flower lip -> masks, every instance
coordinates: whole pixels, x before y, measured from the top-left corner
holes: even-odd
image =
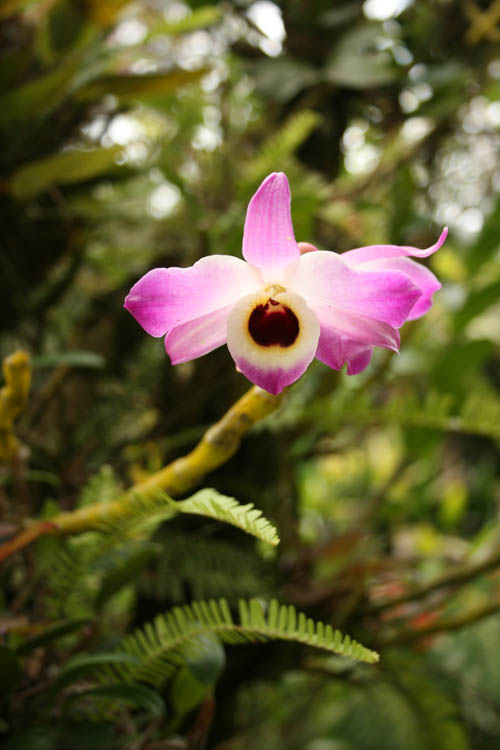
[[[227,345],[238,369],[257,385],[274,394],[279,393],[286,386],[298,379],[313,359],[317,348],[320,332],[320,327],[317,317],[300,295],[286,291],[277,291],[268,289],[241,298],[230,310],[227,320]],[[269,305],[268,310],[284,309],[283,316],[289,317],[287,310],[294,314],[298,324],[298,331],[293,343],[283,347],[278,343],[265,346],[259,344],[254,338],[249,328],[249,321],[253,312],[260,306],[264,309],[271,299],[279,305]],[[287,342],[293,337],[289,334],[285,340],[281,331],[280,338]],[[294,332],[294,327],[289,330]]]
[[[283,348],[291,346],[296,340],[299,333],[299,323],[296,315],[289,307],[270,297],[266,303],[257,305],[252,311],[248,320],[248,330],[253,340],[259,345],[263,347],[279,346]]]

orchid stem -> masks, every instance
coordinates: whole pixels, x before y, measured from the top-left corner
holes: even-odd
[[[224,463],[236,452],[245,434],[259,421],[277,409],[283,399],[284,391],[276,397],[255,385],[235,403],[218,422],[209,428],[195,448],[185,456],[177,459],[146,479],[135,484],[120,497],[111,502],[100,502],[72,511],[62,513],[51,519],[51,529],[44,532],[60,535],[76,534],[99,528],[101,523],[127,514],[137,495],[146,495],[161,490],[175,496],[186,492],[199,483],[204,476]],[[23,532],[8,543],[14,551],[25,545],[17,542],[27,533]],[[0,547],[0,559],[2,559],[2,547]],[[32,539],[26,537],[26,544]]]

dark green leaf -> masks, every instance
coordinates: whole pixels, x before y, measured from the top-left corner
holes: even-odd
[[[57,184],[72,184],[94,178],[108,171],[116,166],[116,157],[122,150],[122,146],[115,146],[108,148],[86,149],[75,149],[63,151],[31,163],[24,165],[12,175],[10,182],[10,191],[13,197],[18,200],[25,200],[34,196],[51,186]]]
[[[91,29],[86,29],[78,43],[65,60],[53,69],[19,87],[0,96],[0,125],[16,126],[18,122],[25,123],[32,117],[37,118],[59,105],[69,95],[77,84],[77,80],[85,75],[82,62],[94,33]]]
[[[278,101],[288,101],[297,95],[300,91],[316,84],[320,78],[318,70],[309,64],[287,56],[273,60],[260,61],[254,65],[253,70],[256,80],[256,84],[261,94]]]
[[[182,716],[188,713],[201,703],[208,693],[210,688],[207,684],[198,680],[188,667],[184,667],[179,670],[172,682],[170,691],[171,701],[176,714]]]
[[[97,668],[101,668],[111,665],[118,665],[122,664],[133,665],[137,663],[137,658],[130,654],[120,653],[98,653],[100,654],[78,656],[71,659],[64,665],[52,684],[50,691],[51,695],[55,695],[68,685],[75,682],[88,673],[90,673]]]
[[[165,705],[163,700],[157,692],[148,686],[131,683],[116,684],[87,690],[70,695],[67,701],[67,706],[86,697],[90,697],[100,699],[110,699],[125,703],[135,707],[145,709],[151,716],[158,717],[165,715]]]
[[[94,368],[99,369],[105,367],[106,361],[104,357],[96,352],[74,350],[40,355],[32,358],[31,362],[32,368],[50,368],[62,366],[69,367],[73,367]]]
[[[225,652],[223,647],[217,637],[209,633],[198,636],[191,640],[182,651],[185,658],[186,665],[197,679],[203,684],[212,685],[217,681],[225,666]]]
[[[16,648],[16,652],[23,655],[35,649],[45,645],[84,626],[92,622],[92,618],[86,617],[80,617],[62,621],[53,625],[37,635],[24,641]]]
[[[210,6],[206,5],[194,10],[178,21],[164,22],[154,27],[154,31],[155,35],[160,33],[173,35],[186,33],[194,30],[200,28],[211,26],[218,21],[221,16],[220,10],[215,6]]]
[[[325,67],[325,76],[328,81],[337,85],[357,89],[369,88],[388,85],[396,79],[398,72],[394,66],[391,57],[387,51],[381,51],[378,45],[379,40],[383,35],[382,29],[374,25],[363,25],[344,34],[334,50]]]
[[[141,98],[147,96],[168,94],[183,86],[198,80],[209,71],[205,68],[193,70],[175,70],[165,74],[117,75],[104,76],[88,84],[78,92],[78,99],[86,101],[92,101],[106,95],[113,95],[122,100]]]

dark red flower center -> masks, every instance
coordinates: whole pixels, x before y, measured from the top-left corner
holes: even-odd
[[[294,343],[299,333],[299,325],[297,317],[290,308],[271,298],[264,305],[258,305],[252,312],[248,321],[248,330],[255,342],[261,346],[267,347],[277,345],[284,347],[289,347]]]

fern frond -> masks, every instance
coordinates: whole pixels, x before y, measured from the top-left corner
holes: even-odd
[[[347,421],[362,424],[394,424],[414,426],[445,431],[480,435],[500,440],[500,400],[497,395],[486,388],[481,388],[480,392],[471,394],[457,409],[454,396],[431,391],[422,402],[416,394],[407,394],[393,398],[385,403],[374,406],[368,395],[362,394],[357,391],[336,398],[328,403],[321,402],[314,406],[313,416],[321,424]]]
[[[141,592],[160,601],[170,604],[185,603],[187,586],[192,599],[202,599],[216,597],[225,597],[231,604],[237,602],[238,598],[256,596],[264,589],[273,592],[273,579],[270,565],[266,565],[250,545],[235,545],[234,541],[204,536],[197,533],[183,533],[166,526],[156,540],[161,546],[161,553],[156,557],[148,574],[140,577],[138,583]]]
[[[320,122],[322,117],[312,110],[301,110],[290,117],[280,129],[265,141],[256,157],[244,168],[242,184],[252,187],[264,177],[275,169],[277,164],[283,164],[304,141]]]
[[[124,514],[101,522],[96,532],[88,532],[60,543],[50,540],[45,543],[44,564],[48,592],[47,599],[48,610],[53,617],[76,617],[95,613],[95,607],[102,606],[115,592],[137,578],[145,564],[155,555],[155,549],[144,545],[159,524],[181,513],[197,515],[228,523],[269,544],[276,545],[280,541],[275,528],[252,504],[241,505],[233,498],[224,496],[214,490],[205,489],[185,500],[177,502],[161,491],[150,495],[137,495]],[[212,563],[202,572],[206,575],[199,577],[199,559],[186,561],[183,569],[199,586],[211,576],[210,586],[197,590],[200,596],[225,593],[233,597],[254,593],[261,588],[262,576],[235,552],[232,563],[223,570],[215,564],[214,549],[210,553],[205,550],[206,556],[211,554]],[[236,570],[240,567],[246,571],[240,580],[233,581],[232,587],[223,584],[229,570]],[[108,481],[103,472],[89,490],[89,496],[102,495],[102,480]],[[176,574],[172,579],[181,585],[178,566],[170,555],[168,559]],[[221,584],[220,588],[214,589],[217,582]]]
[[[127,504],[125,511],[120,515],[104,518],[98,524],[98,530],[107,536],[108,540],[111,544],[118,545],[129,539],[138,539],[149,538],[161,523],[171,519],[176,515],[175,503],[166,493],[159,491],[149,494],[135,494],[133,500]]]
[[[90,477],[80,494],[78,507],[83,507],[94,504],[98,502],[110,502],[116,498],[123,490],[111,466],[106,464],[101,467],[99,471]]]
[[[98,587],[96,575],[91,569],[92,564],[99,553],[100,546],[96,534],[89,533],[78,538],[66,540],[63,545],[57,539],[57,544],[46,546],[43,563],[45,583],[47,590],[45,605],[48,613],[52,618],[85,616],[94,613],[93,601]]]
[[[405,700],[409,701],[412,711],[418,719],[418,726],[425,728],[425,734],[429,741],[429,747],[434,748],[450,747],[459,750],[466,750],[469,746],[464,729],[459,718],[460,714],[458,706],[450,692],[445,692],[436,682],[434,674],[430,671],[425,663],[411,651],[392,650],[387,653],[388,658],[385,664],[388,673],[392,675],[392,683],[401,693]]]
[[[252,503],[245,505],[241,505],[233,498],[225,496],[212,489],[203,489],[184,501],[176,502],[175,507],[179,512],[209,517],[235,526],[263,541],[276,546],[280,541],[275,528]]]
[[[222,643],[232,645],[273,640],[293,641],[356,660],[372,663],[378,662],[378,654],[321,622],[316,622],[290,605],[281,605],[273,598],[266,609],[259,599],[240,600],[238,621],[233,620],[229,607],[225,599],[195,602],[181,607],[176,607],[166,614],[158,615],[153,622],[146,624],[142,630],[137,630],[122,641],[119,652],[133,656],[137,663],[124,662],[105,669],[101,674],[101,680],[106,684],[119,679],[126,682],[144,682],[158,687],[184,662],[184,652],[193,641],[209,634],[216,635]]]
[[[233,498],[225,496],[212,489],[203,489],[184,501],[175,501],[163,492],[159,492],[148,495],[136,495],[134,502],[128,506],[126,514],[101,524],[100,530],[114,536],[117,543],[127,538],[150,535],[161,522],[168,520],[179,513],[193,514],[215,519],[232,525],[259,539],[272,545],[279,544],[279,538],[275,528],[253,504],[241,505]]]

